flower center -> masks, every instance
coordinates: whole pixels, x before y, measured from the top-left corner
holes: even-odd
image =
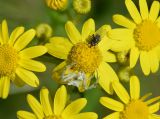
[[[72,62],[74,66],[72,67],[76,70],[82,71],[86,73],[93,73],[98,67],[102,59],[102,56],[100,51],[97,46],[89,46],[89,44],[83,43],[78,43],[74,46],[73,46],[70,52],[68,58],[70,62],[71,60],[71,64]]]
[[[127,105],[125,109],[122,113],[121,119],[148,119],[149,117],[149,109],[147,105],[148,104],[146,104],[140,100],[135,100],[137,101],[131,101],[131,103]]]
[[[16,49],[14,49],[8,45],[5,44],[5,45],[0,46],[0,76],[11,76],[15,71],[17,65],[18,55],[16,51],[14,50]]]
[[[141,24],[137,25],[137,27],[134,31],[134,37],[136,42],[136,46],[141,50],[143,50],[148,51],[157,46],[160,42],[160,30],[156,24],[151,21],[147,20],[143,21]]]

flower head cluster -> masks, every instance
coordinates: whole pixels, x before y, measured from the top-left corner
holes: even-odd
[[[104,119],[160,119],[160,115],[156,114],[160,108],[160,96],[147,100],[147,99],[151,94],[147,94],[141,97],[140,94],[140,82],[137,76],[133,75],[131,70],[137,63],[139,56],[140,58],[140,63],[143,73],[146,75],[157,72],[159,67],[160,53],[160,19],[159,14],[160,4],[158,1],[154,1],[151,6],[150,11],[146,1],[147,0],[139,0],[139,11],[132,0],[125,0],[126,6],[133,20],[131,20],[122,15],[117,14],[113,16],[114,22],[124,27],[112,29],[110,25],[103,25],[96,31],[94,20],[91,18],[85,21],[82,27],[82,31],[80,33],[72,21],[68,21],[65,25],[65,29],[67,34],[67,37],[56,36],[52,37],[52,28],[46,24],[42,24],[37,27],[37,37],[47,39],[45,46],[35,46],[29,47],[29,44],[36,34],[34,28],[24,32],[24,27],[18,27],[14,29],[10,36],[8,32],[8,28],[6,20],[3,20],[0,26],[0,98],[7,98],[10,88],[10,84],[12,81],[15,85],[20,86],[27,84],[33,87],[39,86],[39,81],[37,77],[33,72],[43,72],[47,69],[44,64],[34,59],[44,54],[48,51],[49,54],[64,61],[53,69],[52,78],[59,83],[62,84],[74,86],[78,89],[80,93],[90,89],[95,88],[98,84],[109,94],[113,94],[114,92],[121,101],[118,101],[109,97],[101,97],[99,101],[104,106],[114,111],[113,113],[103,118]],[[40,91],[40,101],[31,95],[27,94],[27,101],[33,112],[30,112],[21,110],[17,112],[17,117],[20,119],[97,119],[98,115],[93,112],[80,112],[86,105],[88,101],[84,98],[80,98],[70,103],[68,101],[67,88],[63,85],[56,91],[56,93],[53,100],[47,88],[42,88]],[[91,0],[74,0],[73,3],[74,8],[79,14],[84,14],[90,11],[91,7]],[[46,0],[47,6],[55,10],[64,10],[69,0]],[[120,71],[118,76],[109,63],[118,62],[126,67]],[[121,83],[120,80],[130,82],[130,95]]]

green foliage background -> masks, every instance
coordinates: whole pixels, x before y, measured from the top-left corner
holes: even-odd
[[[0,20],[7,19],[9,26],[10,33],[16,26],[22,25],[26,27],[26,29],[35,28],[38,24],[43,23],[47,23],[51,25],[53,29],[54,35],[67,36],[64,29],[64,25],[67,20],[67,13],[74,14],[72,7],[72,5],[68,5],[68,10],[65,12],[56,12],[46,7],[43,0],[0,0]],[[41,84],[39,88],[34,89],[28,86],[22,88],[18,88],[13,85],[12,84],[9,97],[5,100],[0,99],[0,119],[16,119],[16,112],[22,109],[26,110],[31,111],[26,101],[26,94],[31,93],[39,99],[39,89],[44,86],[51,90],[53,96],[58,86],[51,78],[51,72],[54,66],[61,62],[61,61],[48,55],[45,55],[37,59],[45,63],[47,67],[47,71],[43,73],[36,73],[40,79]],[[116,13],[124,14],[129,17],[123,0],[92,0],[92,11],[88,14],[84,16],[80,16],[79,25],[78,27],[81,28],[82,24],[86,19],[91,17],[95,20],[97,29],[104,24],[111,24],[113,28],[116,27],[112,20],[112,15]],[[93,111],[99,113],[99,119],[106,115],[112,111],[106,109],[106,108],[99,104],[99,97],[107,95],[99,86],[95,89],[89,90],[84,93],[78,93],[74,88],[67,88],[70,95],[71,101],[79,97],[86,97],[88,101],[87,105],[83,111]],[[159,84],[160,86],[160,70],[156,74],[152,74],[148,77],[145,77],[142,72],[138,63],[134,70],[135,74],[137,74],[141,81],[141,95],[152,92],[154,97],[160,95]],[[111,64],[117,72],[121,66],[116,64]],[[35,38],[30,45],[36,45],[38,40]],[[128,83],[124,82],[123,83],[128,89]],[[148,0],[148,4],[151,4],[152,0]],[[134,0],[137,4],[139,0]],[[111,96],[116,98],[116,95]]]

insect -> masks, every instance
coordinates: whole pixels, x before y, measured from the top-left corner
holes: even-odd
[[[61,83],[74,86],[78,88],[79,88],[80,86],[83,91],[86,90],[88,90],[94,88],[95,88],[97,83],[95,83],[89,86],[88,87],[88,83],[87,85],[88,81],[92,79],[92,76],[88,76],[82,71],[75,71],[72,69],[73,65],[74,64],[70,65],[66,66],[66,67],[63,72],[61,76]]]
[[[73,65],[74,64],[70,65],[66,66],[66,67],[63,72],[61,78],[63,83],[67,83],[68,85],[72,85],[78,87],[82,84],[85,84],[86,80],[86,77],[84,72],[80,71],[75,71],[72,69]]]
[[[92,48],[92,46],[96,46],[100,41],[101,39],[99,34],[93,35],[95,34],[93,34],[89,43],[91,46]]]

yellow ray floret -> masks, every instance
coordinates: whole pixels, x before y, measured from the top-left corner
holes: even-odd
[[[140,84],[139,79],[135,76],[131,76],[130,81],[130,96],[124,87],[118,81],[114,81],[112,85],[117,95],[121,101],[121,102],[108,97],[101,97],[100,99],[100,103],[106,107],[114,111],[116,111],[115,112],[103,118],[104,119],[155,119],[156,116],[158,119],[160,118],[160,115],[154,114],[155,113],[159,110],[160,106],[159,108],[160,103],[158,101],[160,100],[160,96],[156,97],[146,101],[146,100],[151,94],[144,95],[143,97],[140,97]]]
[[[25,48],[35,36],[35,30],[33,29],[27,30],[29,31],[24,32],[24,27],[18,27],[14,29],[10,36],[9,36],[7,23],[6,20],[3,20],[1,25],[0,26],[0,57],[1,55],[0,62],[0,98],[7,98],[9,92],[10,86],[10,82],[13,81],[17,86],[21,86],[25,84],[25,83],[33,87],[37,87],[39,85],[39,81],[37,77],[32,71],[39,72],[44,72],[46,69],[45,65],[40,62],[31,59],[40,56],[46,53],[47,51],[47,49],[43,46],[37,46],[26,48]]]
[[[92,112],[86,112],[80,113],[80,111],[84,108],[87,103],[87,101],[85,98],[81,98],[76,100],[72,102],[68,105],[67,104],[67,92],[65,86],[62,85],[57,91],[55,95],[53,102],[52,99],[50,96],[48,89],[44,88],[41,89],[40,94],[40,102],[37,100],[31,95],[27,95],[27,100],[33,112],[33,113],[27,111],[23,111],[23,110],[17,112],[17,115],[18,119],[97,119],[98,117],[96,113]]]

